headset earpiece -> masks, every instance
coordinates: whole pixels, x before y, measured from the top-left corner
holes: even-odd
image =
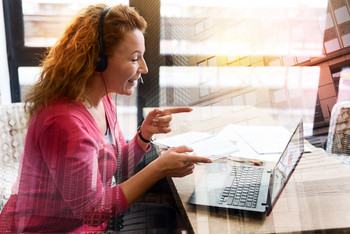
[[[103,72],[107,67],[108,63],[107,58],[104,53],[103,36],[103,22],[106,15],[110,7],[107,7],[102,11],[98,27],[98,38],[100,47],[100,51],[95,70],[98,72]]]
[[[101,55],[100,55],[97,61],[97,64],[95,70],[98,72],[102,72],[106,70],[108,63],[106,56],[103,54]]]

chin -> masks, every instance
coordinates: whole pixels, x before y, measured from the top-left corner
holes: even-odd
[[[135,89],[133,88],[131,89],[125,90],[123,94],[123,95],[130,96],[135,92]]]

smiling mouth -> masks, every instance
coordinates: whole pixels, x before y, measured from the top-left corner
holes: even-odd
[[[133,85],[136,84],[136,83],[138,79],[134,80],[136,79],[132,79],[127,81],[129,82],[129,83]]]
[[[132,79],[128,80],[128,82],[133,83],[133,82],[137,82],[140,78],[139,76],[137,79]]]

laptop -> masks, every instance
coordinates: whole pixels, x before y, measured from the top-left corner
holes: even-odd
[[[260,166],[242,165],[235,165],[220,163],[214,163],[208,164],[206,171],[200,180],[188,202],[189,204],[221,208],[254,212],[269,215],[297,165],[304,151],[304,144],[303,123],[301,119],[295,130],[291,136],[284,150],[274,168]]]

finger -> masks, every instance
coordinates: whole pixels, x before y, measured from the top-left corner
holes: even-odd
[[[169,131],[170,133],[171,129],[170,124],[168,123],[152,123],[152,126],[160,128],[158,129],[163,132],[164,131]],[[162,129],[164,130],[161,130]]]
[[[163,115],[163,110],[161,110],[157,108],[149,112],[146,118],[154,119],[157,115],[158,116]]]
[[[187,167],[194,167],[195,164],[192,162],[186,162],[185,165]]]
[[[171,115],[167,115],[165,116],[157,117],[152,120],[153,125],[154,124],[158,124],[159,122],[159,124],[163,123],[170,124],[168,123],[172,120],[172,116]]]
[[[184,162],[184,167],[191,167],[195,165],[193,162]]]
[[[188,167],[184,170],[184,174],[189,175],[187,174],[192,174],[194,170],[194,166],[190,167]]]
[[[154,133],[160,133],[165,134],[171,132],[172,129],[169,127],[164,127],[154,126],[157,127],[157,131]]]
[[[164,109],[163,113],[164,115],[173,114],[185,112],[191,112],[193,109],[189,107],[176,107],[178,108],[174,108]]]
[[[188,162],[199,163],[203,162],[201,163],[213,163],[211,162],[213,161],[208,158],[198,156],[194,156],[188,155],[183,154],[182,156],[182,160]]]
[[[172,147],[167,151],[172,151],[178,153],[179,153],[193,152],[193,149],[185,145],[181,145],[183,146],[178,146]]]
[[[194,166],[190,166],[192,167],[183,167],[178,169],[177,172],[178,173],[181,175],[184,175],[182,176],[187,175],[193,173],[194,169]]]

